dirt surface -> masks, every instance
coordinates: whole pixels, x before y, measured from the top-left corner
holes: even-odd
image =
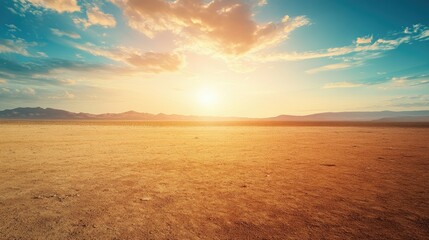
[[[9,123],[0,125],[0,239],[429,239],[429,128],[366,127],[220,126],[149,126],[130,124],[61,124],[21,123],[13,124]]]

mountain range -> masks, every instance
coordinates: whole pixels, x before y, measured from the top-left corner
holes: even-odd
[[[57,109],[36,107],[34,108],[17,108],[0,111],[0,119],[42,119],[85,120],[130,120],[153,121],[281,121],[298,122],[311,121],[315,122],[334,121],[366,121],[389,122],[429,122],[429,111],[386,111],[364,112],[327,112],[301,116],[287,115],[280,115],[275,117],[263,118],[222,117],[180,115],[174,114],[170,115],[161,113],[157,114],[143,113],[131,111],[120,113],[106,113],[100,114],[78,113]]]

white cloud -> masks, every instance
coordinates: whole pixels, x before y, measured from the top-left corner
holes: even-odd
[[[43,12],[39,9],[42,8],[43,8],[43,6],[39,4],[33,5],[30,1],[26,0],[12,0],[14,4],[13,5],[14,8],[9,7],[8,10],[14,14],[16,14],[22,17],[25,17],[27,13],[34,15],[41,15]]]
[[[80,8],[77,2],[77,0],[27,0],[30,2],[34,5],[40,7],[56,11],[60,13],[67,12],[71,12],[80,11]]]
[[[58,95],[48,96],[49,99],[74,99],[76,96],[72,93],[68,91],[64,91],[64,92]]]
[[[22,97],[35,96],[36,94],[36,90],[32,88],[28,87],[24,87],[26,88],[1,88],[0,95],[5,95],[13,97]]]
[[[306,71],[306,73],[311,74],[318,73],[318,72],[334,70],[343,69],[348,68],[354,65],[355,64],[347,63],[337,63],[335,64],[331,64],[316,68],[312,69]]]
[[[429,29],[422,31],[416,38],[420,40],[425,40],[429,39]]]
[[[16,76],[17,75],[6,72],[0,71],[0,75],[1,75],[7,78],[15,78]]]
[[[359,83],[345,82],[336,82],[334,83],[328,83],[323,86],[324,89],[343,88],[352,88],[364,86],[364,85]]]
[[[74,18],[73,20],[75,24],[81,24],[86,28],[87,28],[93,25],[99,25],[106,28],[111,27],[115,27],[116,25],[116,21],[113,15],[104,13],[97,7],[92,7],[94,8],[90,8],[87,12],[87,19],[78,18]]]
[[[364,44],[370,44],[372,42],[373,38],[372,36],[368,36],[366,37],[361,37],[357,38],[356,43],[357,44],[359,45]]]
[[[360,45],[353,45],[342,47],[331,48],[315,51],[302,52],[298,53],[297,52],[291,53],[283,53],[267,55],[261,57],[266,61],[280,61],[278,60],[295,61],[313,59],[322,58],[343,56],[345,55],[358,53],[381,52],[395,49],[401,44],[410,42],[411,38],[408,36],[404,36],[389,40],[383,39],[379,39],[372,44]]]
[[[21,31],[16,25],[12,24],[5,24],[5,25],[8,29],[9,32],[14,32]]]
[[[257,2],[258,6],[263,6],[268,4],[267,0],[258,0],[258,4]]]
[[[419,76],[409,76],[395,77],[391,78],[390,82],[388,84],[393,87],[412,87],[427,84],[429,84],[429,76],[427,75],[423,75]]]
[[[166,72],[179,70],[183,65],[184,61],[181,55],[174,53],[167,53],[145,52],[143,53],[136,49],[121,46],[117,47],[109,48],[105,48],[99,47],[89,43],[81,45],[76,45],[77,48],[84,51],[96,56],[100,56],[120,62],[124,63],[132,67],[137,71],[157,73],[162,72]]]
[[[38,57],[45,57],[45,58],[49,56],[46,54],[46,53],[38,51],[39,52],[35,52],[37,53],[33,56]]]
[[[327,58],[331,58],[339,60],[341,62],[308,70],[307,73],[314,73],[331,70],[342,69],[354,66],[362,65],[366,60],[377,58],[382,56],[384,52],[393,50],[397,48],[401,45],[411,43],[417,40],[424,41],[429,40],[429,28],[421,24],[416,24],[411,27],[407,28],[402,32],[392,33],[390,37],[374,40],[372,35],[358,38],[353,44],[347,46],[324,49],[313,51],[299,52],[279,53],[271,52],[273,53],[255,55],[250,57],[252,61],[258,62],[291,61],[300,61],[312,59]]]
[[[65,36],[70,38],[77,39],[81,38],[81,36],[80,35],[76,33],[72,33],[63,31],[60,30],[55,28],[52,28],[50,29],[53,34],[60,37]]]
[[[425,26],[421,24],[416,24],[411,28],[406,28],[403,32],[391,34],[392,38],[380,38],[374,41],[373,37],[369,36],[358,38],[355,43],[348,46],[330,48],[313,51],[285,53],[272,53],[253,57],[254,61],[264,62],[277,61],[299,61],[311,59],[344,57],[343,60],[345,59],[349,61],[360,61],[361,63],[365,60],[374,58],[375,57],[380,57],[383,52],[393,50],[399,47],[400,45],[410,43],[416,40],[429,40],[429,29]],[[341,67],[346,65],[337,65]],[[321,70],[327,70],[322,67]]]
[[[27,42],[23,39],[17,38],[19,39],[6,39],[0,40],[0,53],[14,53],[19,54],[25,56],[31,56],[27,49],[30,47],[36,46],[37,44],[33,42]]]
[[[429,105],[429,95],[410,95],[408,96],[401,96],[389,99],[388,102],[388,106],[393,107],[399,107],[408,109],[411,107],[416,107],[426,109]]]

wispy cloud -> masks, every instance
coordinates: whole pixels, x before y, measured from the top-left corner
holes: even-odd
[[[429,74],[420,74],[422,75],[400,76],[396,77],[392,77],[382,81],[366,81],[344,82],[336,82],[328,83],[323,86],[324,89],[337,88],[349,88],[366,86],[371,87],[375,87],[379,89],[383,89],[404,88],[416,87],[422,85],[429,84]]]
[[[416,107],[420,107],[427,108],[429,105],[429,95],[410,95],[408,96],[401,96],[390,99],[386,101],[388,102],[387,107],[399,107],[403,108]]]
[[[27,0],[36,6],[41,7],[43,7],[52,10],[62,13],[63,12],[73,12],[80,11],[80,8],[78,4],[77,5],[77,0]]]
[[[402,32],[395,33],[385,38],[380,38],[374,41],[373,36],[358,37],[354,42],[354,44],[347,46],[324,49],[314,51],[283,53],[272,53],[263,55],[255,56],[251,59],[260,62],[287,61],[299,61],[324,58],[332,58],[340,61],[339,63],[331,64],[307,70],[307,73],[315,73],[323,71],[342,69],[361,65],[366,61],[370,59],[381,57],[384,52],[394,50],[403,44],[407,44],[418,40],[422,41],[429,40],[429,28],[421,24],[416,24],[411,28],[407,28]]]
[[[324,71],[336,70],[348,68],[355,65],[354,63],[349,63],[343,62],[345,63],[339,63],[331,64],[316,68],[311,69],[306,71],[306,73],[311,74],[312,74]]]
[[[364,52],[380,52],[387,51],[395,49],[402,44],[407,43],[413,40],[422,38],[425,34],[426,30],[414,33],[410,35],[404,35],[393,38],[387,39],[382,38],[378,39],[372,43],[372,37],[368,37],[358,38],[355,42],[357,44],[342,47],[330,48],[316,51],[312,51],[297,53],[298,52],[290,53],[285,53],[273,54],[265,56],[265,59],[273,61],[279,60],[283,60],[294,61],[311,59],[332,57],[343,56],[348,54]]]
[[[87,28],[93,25],[98,25],[107,28],[116,26],[116,21],[113,15],[104,13],[97,7],[93,7],[87,10],[87,19],[79,18],[74,18],[73,20],[75,24],[81,24],[86,28]]]
[[[56,99],[54,100],[63,99],[73,99],[77,97],[71,92],[66,90],[67,91],[64,91],[60,94],[48,96],[49,99]]]
[[[88,44],[76,45],[77,48],[84,51],[96,56],[100,56],[116,61],[121,62],[133,67],[136,71],[157,73],[162,72],[175,71],[179,69],[183,66],[184,62],[183,58],[181,55],[174,53],[166,53],[146,52],[142,52],[136,49],[121,46],[117,47],[107,48],[96,46],[90,43],[86,43]]]
[[[412,38],[409,36],[402,36],[397,38],[391,39],[377,39],[374,43],[370,44],[358,44],[342,47],[331,48],[315,51],[287,53],[283,53],[273,54],[262,56],[263,60],[268,61],[278,61],[282,60],[291,61],[296,61],[312,59],[344,56],[350,54],[362,53],[381,52],[387,51],[395,49],[400,45],[405,43],[409,43]]]
[[[422,31],[416,38],[420,40],[428,40],[429,38],[429,29]]]
[[[334,83],[328,83],[323,86],[324,89],[343,88],[352,88],[364,86],[363,84],[350,82],[336,82]]]
[[[70,38],[77,39],[81,38],[81,36],[80,35],[76,33],[72,33],[63,31],[60,30],[55,28],[52,28],[50,29],[53,34],[57,36],[61,37],[65,36]]]
[[[419,75],[417,76],[408,76],[394,77],[388,82],[386,83],[391,87],[402,87],[400,88],[407,87],[412,87],[427,84],[429,84],[429,75]]]
[[[373,38],[372,36],[368,36],[364,37],[358,37],[356,41],[356,44],[360,45],[363,44],[370,44],[372,42]]]
[[[31,58],[31,60],[24,62],[0,58],[0,77],[7,79],[16,84],[29,84],[33,83],[39,85],[44,85],[48,84],[53,85],[63,85],[62,80],[71,78],[69,73],[83,74],[89,77],[94,77],[91,73],[95,71],[100,74],[109,71],[103,77],[109,74],[112,74],[113,68],[110,72],[109,66],[85,63],[86,62],[71,61],[59,59],[43,58]]]
[[[16,25],[12,24],[5,24],[5,25],[8,29],[9,32],[16,32],[21,31]]]
[[[80,11],[80,7],[77,2],[77,0],[27,0],[29,2],[36,6],[41,7],[55,11],[62,13],[63,12],[71,12]],[[22,2],[26,0],[20,1]]]
[[[263,6],[268,4],[268,1],[266,0],[258,0],[257,5],[259,6]]]
[[[28,47],[33,47],[37,45],[35,42],[28,42],[23,39],[19,38],[17,39],[6,39],[0,40],[0,53],[14,53],[19,54],[24,56],[28,56],[32,55],[28,52]]]
[[[18,87],[14,88],[4,87],[2,88],[0,88],[0,99],[5,98],[12,98],[23,99],[34,98],[36,95],[36,91],[34,88],[28,87]]]

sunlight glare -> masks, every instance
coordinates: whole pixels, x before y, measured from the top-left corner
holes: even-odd
[[[198,99],[199,104],[203,105],[204,106],[212,106],[216,104],[218,100],[218,95],[216,91],[214,89],[210,88],[205,88],[200,90],[197,97]]]

